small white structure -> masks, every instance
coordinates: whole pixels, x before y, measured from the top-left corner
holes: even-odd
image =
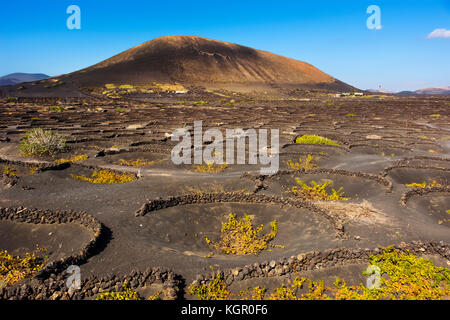
[[[338,93],[334,96],[336,97],[351,96],[363,96],[363,93],[361,92],[356,92],[352,93],[348,92],[343,92],[345,93]]]

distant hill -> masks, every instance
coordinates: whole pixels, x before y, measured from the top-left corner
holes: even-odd
[[[20,73],[14,73],[1,77],[0,78],[0,85],[14,85],[19,83],[26,82],[37,81],[49,78],[49,76],[44,74],[40,74]]]
[[[428,88],[418,90],[414,91],[418,94],[450,94],[450,86],[440,86],[442,87]]]
[[[406,91],[398,92],[398,94],[424,94],[441,95],[445,95],[450,94],[450,86],[440,86],[442,87],[427,88],[421,89],[414,91]]]
[[[281,86],[285,84],[294,87],[327,89],[345,91],[354,91],[354,88],[336,79],[307,63],[267,52],[231,43],[194,36],[179,35],[160,37],[130,49],[90,67],[57,78],[66,83],[72,83],[80,87],[85,86],[102,86],[107,83],[140,85],[156,82],[176,82],[186,85],[202,85],[206,86],[215,85],[239,84],[247,87],[260,84]]]

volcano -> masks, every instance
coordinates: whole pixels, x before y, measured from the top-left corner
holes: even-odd
[[[247,86],[256,85],[284,85],[303,88],[308,87],[336,90],[350,90],[354,88],[336,79],[307,63],[286,57],[236,44],[194,36],[182,35],[160,37],[132,48],[90,67],[65,75],[60,79],[81,86],[102,86],[106,83],[141,85],[155,82],[172,83],[176,82],[185,85],[217,86],[230,84]]]

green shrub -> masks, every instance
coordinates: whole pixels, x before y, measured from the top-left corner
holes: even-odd
[[[64,111],[64,108],[59,106],[50,106],[49,109],[49,111],[62,112]]]
[[[64,82],[60,81],[57,82],[52,84],[51,87],[56,87],[66,84]]]
[[[11,96],[7,97],[6,101],[9,102],[16,102],[17,101],[17,97],[14,97]]]
[[[35,128],[26,132],[25,136],[21,139],[20,144],[20,150],[24,155],[41,156],[48,155],[52,156],[62,151],[66,148],[66,142],[62,135],[56,133],[49,130],[44,130],[41,128]]]
[[[317,144],[332,145],[336,146],[340,145],[336,142],[332,140],[321,136],[315,135],[304,135],[300,137],[297,137],[295,142],[299,144]]]

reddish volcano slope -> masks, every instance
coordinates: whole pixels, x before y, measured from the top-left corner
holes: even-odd
[[[350,89],[351,87],[339,81],[307,63],[259,50],[235,44],[193,36],[180,35],[160,37],[130,49],[90,67],[67,75],[67,80],[71,80],[80,85],[103,85],[107,83],[126,84],[148,84],[156,81],[163,82],[179,82],[185,84],[286,84],[313,87]]]

